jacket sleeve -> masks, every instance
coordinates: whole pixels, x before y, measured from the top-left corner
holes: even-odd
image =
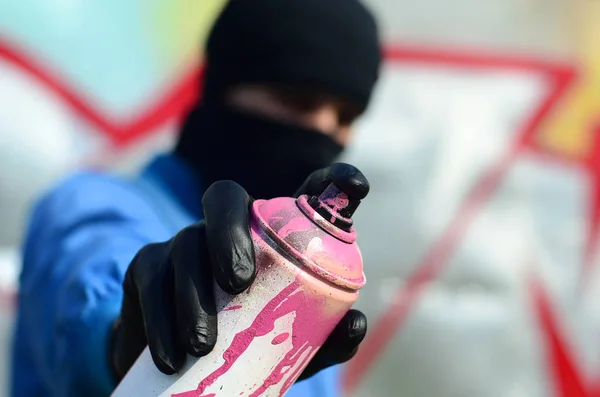
[[[52,397],[109,396],[115,386],[108,364],[108,338],[111,325],[119,314],[122,296],[121,284],[128,265],[139,249],[148,243],[166,240],[170,237],[148,205],[131,190],[130,186],[100,175],[82,174],[69,180],[44,198],[35,208],[25,240],[19,298],[19,320],[25,332],[24,339],[35,369]]]
[[[309,379],[294,384],[285,397],[337,397],[342,396],[340,380],[340,376],[341,366],[335,366],[324,370]]]

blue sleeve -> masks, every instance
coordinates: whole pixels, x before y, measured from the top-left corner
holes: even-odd
[[[31,365],[30,374],[14,374],[26,382],[26,377],[34,372],[48,394],[53,397],[94,396],[109,396],[115,386],[108,365],[108,338],[111,325],[119,314],[122,296],[121,287],[124,274],[130,262],[139,249],[148,243],[167,240],[171,237],[150,208],[126,183],[96,174],[81,174],[67,181],[43,199],[35,208],[26,237],[20,283],[17,347],[21,346]]]
[[[285,396],[288,397],[337,397],[341,396],[341,388],[339,383],[340,379],[340,366],[335,366],[322,371],[316,375],[304,381],[299,382],[294,385]]]

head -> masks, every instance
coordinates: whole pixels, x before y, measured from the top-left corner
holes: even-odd
[[[358,0],[230,0],[213,27],[206,48],[206,70],[201,101],[187,118],[176,151],[195,165],[205,185],[220,179],[232,179],[244,186],[251,194],[261,198],[290,195],[312,171],[327,166],[335,160],[350,141],[353,123],[366,109],[379,73],[380,53],[376,23],[371,15]]]

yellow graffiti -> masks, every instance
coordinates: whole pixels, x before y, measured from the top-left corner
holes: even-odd
[[[192,60],[200,59],[203,46],[213,22],[225,3],[225,0],[157,0],[151,9],[152,17],[152,35],[151,39],[161,57],[160,61],[172,66],[178,67]]]
[[[569,3],[575,12],[575,22],[578,68],[580,72],[574,87],[561,102],[554,115],[549,119],[542,135],[542,143],[548,148],[559,152],[566,156],[574,158],[582,158],[588,154],[591,146],[593,124],[600,115],[600,0],[570,0]]]

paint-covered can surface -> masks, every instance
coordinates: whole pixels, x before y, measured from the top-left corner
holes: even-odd
[[[253,205],[251,228],[254,241],[257,269],[257,278],[248,290],[237,296],[226,295],[216,286],[219,334],[216,346],[210,354],[200,359],[188,357],[186,366],[178,375],[168,376],[161,373],[155,368],[147,348],[114,393],[114,397],[139,397],[160,396],[168,397],[283,396],[292,385],[338,323],[358,297],[358,291],[365,283],[361,253],[356,243],[356,234],[350,218],[360,201],[352,198],[332,184],[318,197],[282,198],[255,201]]]

